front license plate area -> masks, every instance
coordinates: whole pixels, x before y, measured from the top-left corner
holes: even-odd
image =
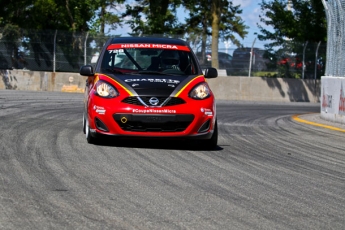
[[[169,115],[167,114],[114,114],[114,119],[121,128],[126,131],[146,131],[161,132],[167,131],[171,132],[176,131],[181,131],[185,130],[188,125],[194,120],[194,115],[188,114]]]

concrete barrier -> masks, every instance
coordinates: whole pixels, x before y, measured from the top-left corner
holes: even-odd
[[[217,78],[207,80],[217,99],[229,100],[254,101],[296,102],[320,102],[320,81],[295,79],[275,78],[249,77],[225,77],[221,76]],[[86,77],[81,76],[77,73],[49,72],[37,72],[21,70],[1,70],[2,80],[0,83],[0,89],[17,90],[46,91],[77,92],[84,92]]]
[[[217,78],[207,80],[217,99],[248,101],[264,101],[287,102],[311,102],[315,103],[320,101],[320,80],[308,80],[280,78],[245,77],[219,77]]]
[[[74,92],[84,92],[85,85],[86,81],[86,77],[78,75],[79,73],[41,72],[36,71],[16,70],[1,70],[2,81],[0,81],[0,89],[17,90],[40,91],[51,91]]]
[[[339,123],[345,124],[345,90],[344,92],[345,86],[345,77],[322,77],[321,80],[322,84],[321,93],[322,97],[321,98],[321,117],[326,120]]]

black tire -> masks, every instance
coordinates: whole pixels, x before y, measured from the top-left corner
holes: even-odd
[[[86,125],[85,114],[83,114],[83,133],[86,134]]]
[[[95,136],[94,137],[90,131],[90,129],[88,119],[84,119],[85,121],[85,133],[86,139],[89,144],[95,144],[97,142],[97,138]]]
[[[208,150],[212,150],[216,148],[217,147],[218,139],[218,129],[217,120],[216,120],[213,134],[211,138],[206,140],[205,141],[204,139],[202,143],[204,148]]]

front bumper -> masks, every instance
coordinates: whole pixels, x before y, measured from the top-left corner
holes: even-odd
[[[94,96],[88,103],[87,112],[91,131],[94,135],[98,134],[119,136],[146,137],[178,137],[185,138],[208,139],[212,136],[216,117],[215,108],[215,103],[213,98],[209,98],[204,100],[199,100],[187,99],[185,104],[161,107],[146,107],[124,103],[116,99],[106,99]]]

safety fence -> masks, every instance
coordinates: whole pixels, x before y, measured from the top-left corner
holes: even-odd
[[[321,116],[323,119],[339,123],[345,124],[345,64],[344,66],[345,58],[345,0],[322,0],[327,17],[327,57],[325,73],[321,80]]]
[[[68,72],[78,72],[82,65],[93,63],[97,60],[99,52],[104,43],[107,39],[118,35],[97,36],[86,33],[81,33],[61,31],[56,31],[20,30],[19,33],[10,33],[2,28],[0,28],[0,69],[25,69],[33,71]],[[261,42],[255,41],[243,41],[244,48],[220,44],[220,48],[218,52],[219,69],[225,70],[227,76],[250,76],[275,77],[309,79],[318,79],[324,75],[326,55],[326,44],[317,43],[289,44],[290,40],[280,48],[274,51],[270,51],[263,49],[265,44]],[[205,56],[201,55],[200,44],[190,42],[191,47],[195,52],[201,63],[202,67],[211,66],[212,55],[209,48],[206,49]],[[175,36],[185,40],[189,40],[179,36]]]
[[[344,66],[345,58],[345,0],[322,0],[324,5],[327,17],[327,31],[328,35],[327,44],[327,58],[325,76],[345,77],[345,64]]]

